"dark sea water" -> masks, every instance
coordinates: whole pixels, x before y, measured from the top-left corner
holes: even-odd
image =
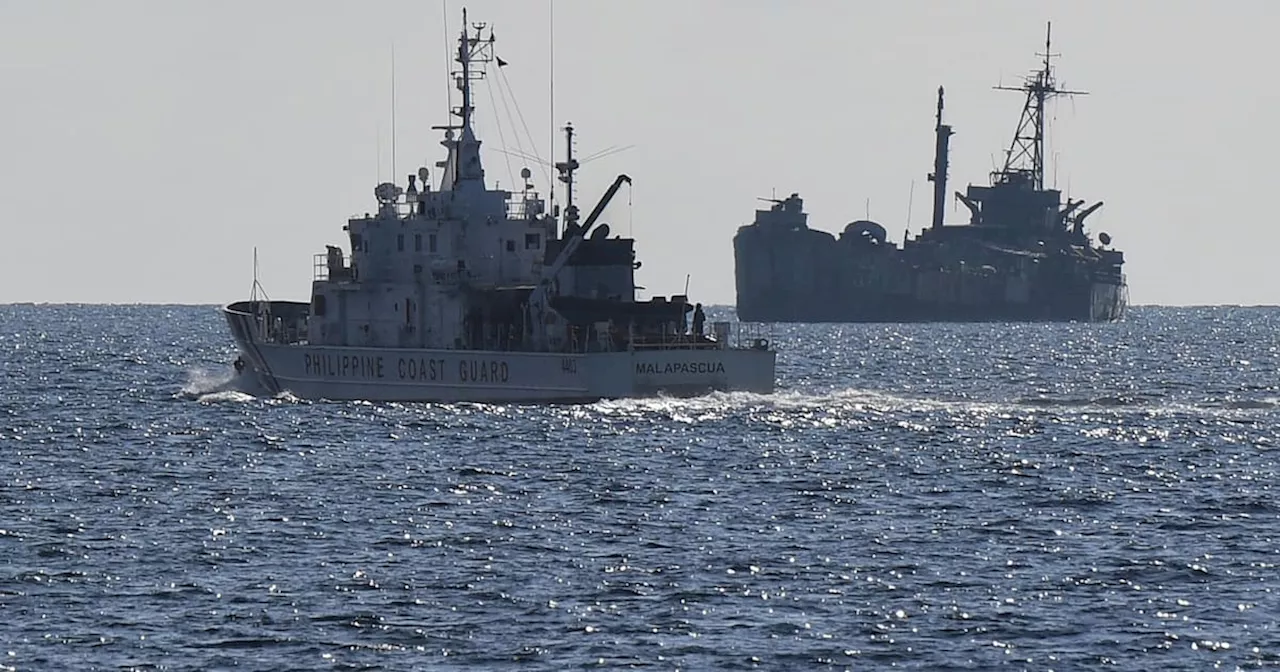
[[[638,400],[555,407],[304,402],[226,391],[233,348],[214,307],[0,306],[0,670],[610,669],[824,669],[1233,670],[1280,666],[1279,372],[1280,308],[1134,309],[1124,323],[1109,325],[859,325],[778,327],[780,390],[772,396],[725,394],[690,400]]]

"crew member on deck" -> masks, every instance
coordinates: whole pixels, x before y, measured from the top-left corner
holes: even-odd
[[[705,315],[702,307],[700,303],[696,303],[692,321],[692,329],[695,340],[701,340],[703,333],[703,329],[705,321]]]

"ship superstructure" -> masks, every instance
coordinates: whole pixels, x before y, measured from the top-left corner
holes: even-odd
[[[580,220],[573,187],[577,163],[572,154],[572,126],[565,127],[569,152],[556,166],[567,190],[564,208],[553,207],[535,190],[526,167],[518,191],[488,187],[474,123],[473,85],[495,58],[493,32],[483,23],[467,23],[465,9],[453,76],[462,101],[451,112],[457,123],[434,127],[444,134],[445,160],[408,176],[405,187],[389,181],[376,186],[377,212],[348,220],[346,227],[350,254],[333,245],[317,258],[310,302],[250,300],[231,304],[223,310],[242,355],[238,366],[272,392],[288,391],[300,397],[338,399],[471,401],[570,401],[664,393],[684,394],[718,390],[773,391],[776,354],[766,336],[746,326],[722,321],[704,326],[702,309],[681,296],[636,300],[634,239],[609,236],[609,225],[598,222],[614,195],[632,178],[620,174],[585,218]]]
[[[931,225],[899,247],[887,239],[885,227],[866,219],[848,224],[840,236],[809,228],[798,193],[757,213],[754,223],[741,228],[734,240],[738,317],[754,321],[844,322],[881,321],[1112,321],[1122,317],[1129,302],[1121,252],[1110,247],[1111,236],[1101,232],[1095,245],[1085,230],[1085,220],[1103,204],[1065,199],[1061,191],[1044,185],[1045,105],[1052,97],[1082,93],[1061,88],[1054,79],[1050,35],[1047,31],[1042,66],[1017,87],[996,87],[1023,93],[1026,100],[1002,169],[992,172],[989,185],[971,185],[953,195],[970,210],[970,221],[961,225],[944,225],[950,144],[954,129],[943,121],[944,90],[938,87],[933,171],[927,176],[933,185]]]

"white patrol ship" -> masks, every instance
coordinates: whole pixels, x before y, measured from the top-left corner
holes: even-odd
[[[758,325],[724,322],[705,324],[702,310],[682,296],[636,301],[634,239],[609,236],[608,224],[594,225],[627,176],[620,175],[582,222],[573,201],[572,127],[566,126],[569,148],[565,162],[555,164],[566,187],[566,206],[550,213],[522,170],[525,186],[519,193],[487,188],[474,126],[472,83],[485,75],[484,66],[493,60],[493,35],[484,24],[467,24],[465,9],[454,77],[462,103],[451,111],[459,123],[442,127],[447,158],[437,164],[436,184],[425,167],[408,176],[406,188],[388,182],[376,185],[377,213],[348,220],[350,256],[334,245],[317,257],[310,302],[259,300],[256,278],[251,299],[227,305],[223,311],[240,352],[235,369],[272,393],[337,400],[522,402],[579,401],[661,394],[686,395],[718,390],[772,393],[775,383],[776,350]]]

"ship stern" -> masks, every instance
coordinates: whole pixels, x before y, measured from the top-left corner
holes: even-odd
[[[758,394],[772,394],[776,387],[776,352],[769,338],[742,328],[748,326],[737,322],[738,333],[731,333],[730,323],[721,322],[713,325],[714,338],[697,339],[685,344],[670,344],[665,346],[591,355],[589,385],[599,397],[609,398],[657,396],[696,396],[714,392],[746,392]]]
[[[1117,282],[1107,282],[1095,283],[1092,287],[1090,313],[1090,320],[1096,322],[1112,322],[1121,320],[1126,314],[1128,306],[1128,289],[1126,281],[1122,278]]]

